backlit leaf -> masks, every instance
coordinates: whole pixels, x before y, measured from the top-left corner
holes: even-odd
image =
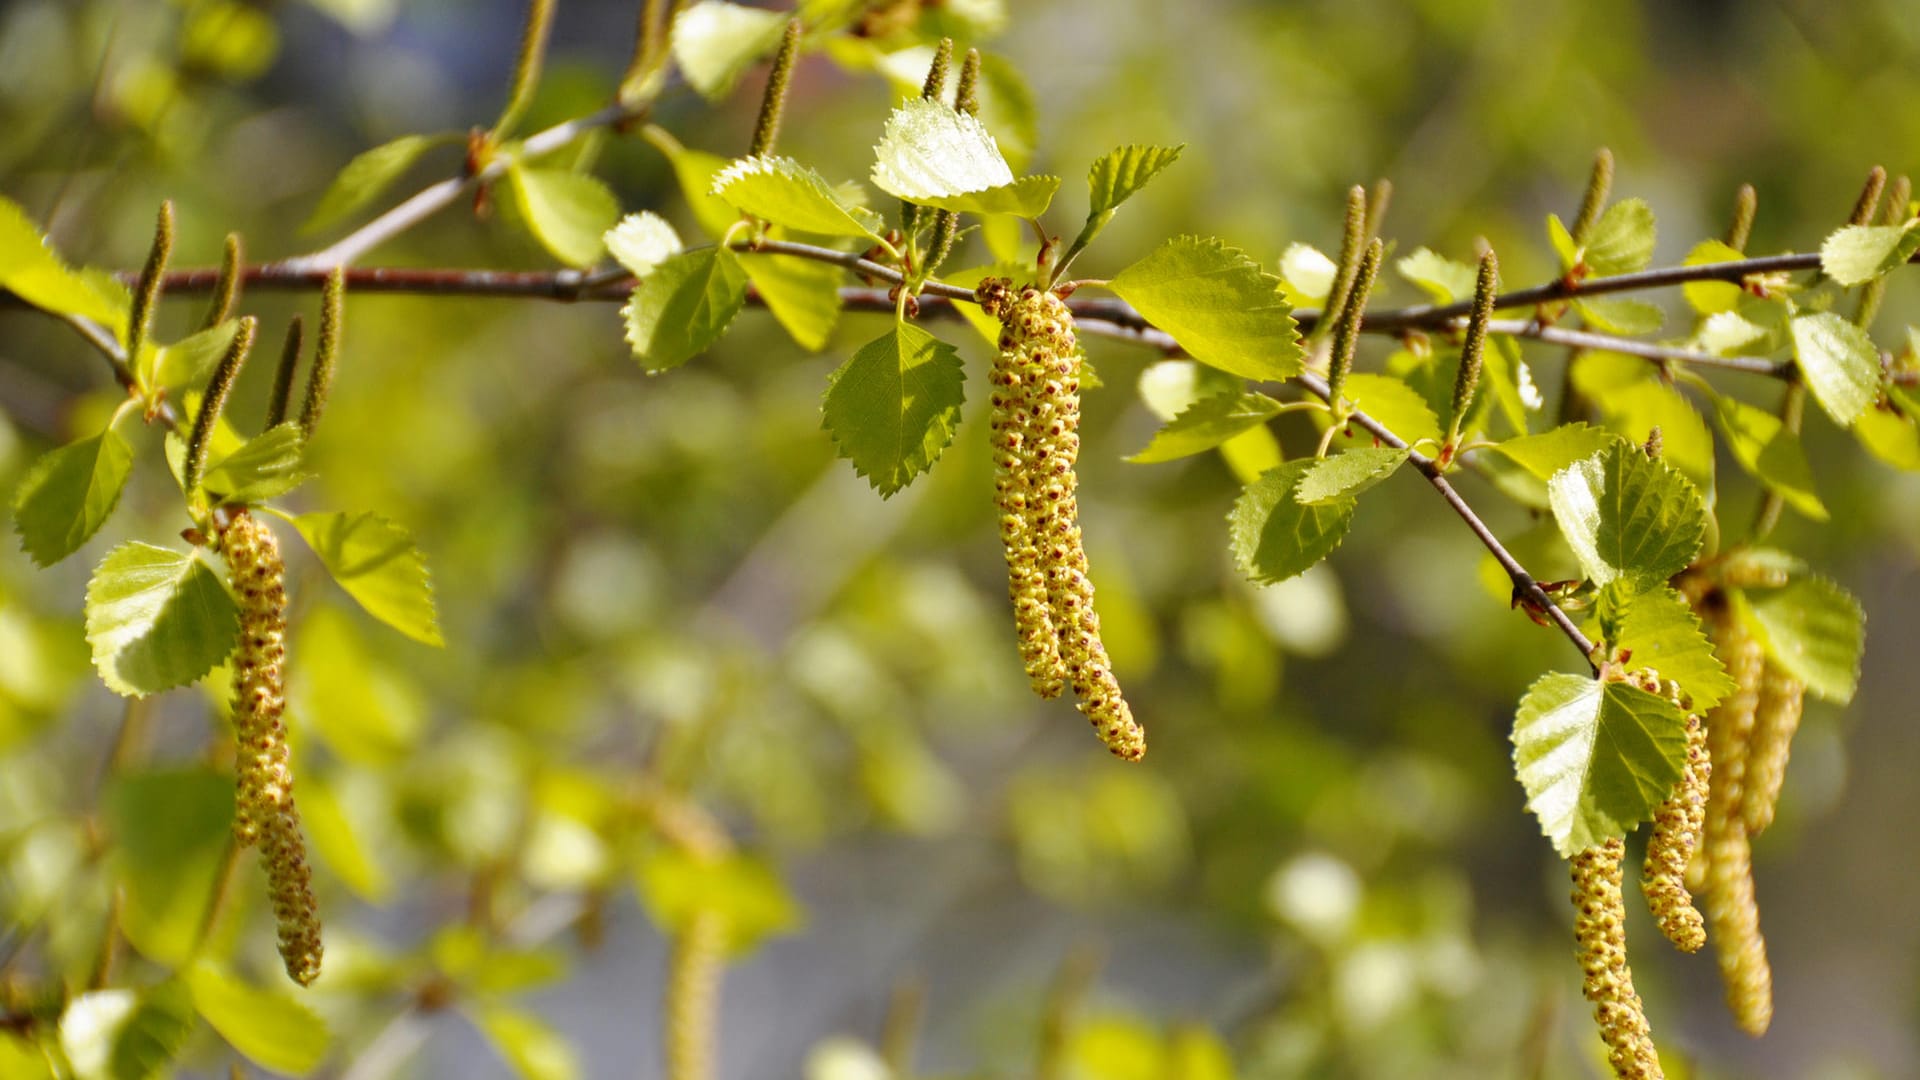
[[[202,488],[221,502],[252,503],[279,496],[299,486],[309,475],[300,468],[304,450],[304,436],[299,424],[290,421],[276,426],[244,443],[230,454],[209,466],[202,480]]]
[[[118,333],[124,326],[128,303],[123,289],[98,287],[87,275],[69,268],[45,242],[41,232],[17,203],[0,196],[0,287],[13,293],[26,302],[49,312],[87,317]]]
[[[1445,257],[1424,247],[1396,261],[1395,267],[1402,277],[1426,291],[1436,304],[1445,304],[1470,299],[1474,294],[1477,283],[1477,270],[1475,266]]]
[[[1651,668],[1663,678],[1676,681],[1692,699],[1692,711],[1703,714],[1735,690],[1735,683],[1718,659],[1690,605],[1676,590],[1663,586],[1630,595],[1618,620],[1618,627],[1610,639],[1615,648],[1631,650],[1630,668]]]
[[[105,803],[111,838],[111,862],[124,899],[123,928],[129,940],[148,958],[171,966],[186,962],[191,952],[233,828],[234,786],[232,778],[205,766],[130,773],[115,779],[106,792]]]
[[[637,278],[643,279],[662,262],[683,250],[684,245],[670,223],[651,210],[627,215],[603,236],[603,241],[609,253],[620,265]]]
[[[404,527],[380,515],[369,512],[354,513],[336,512],[305,514],[291,521],[337,583],[372,616],[418,642],[434,646],[442,646],[430,576],[423,556]]]
[[[898,491],[931,466],[952,439],[963,400],[964,371],[955,348],[911,324],[896,322],[888,333],[866,345],[831,375],[823,404],[824,423],[841,454],[886,497]]]
[[[312,232],[324,229],[348,217],[377,198],[412,166],[424,152],[451,139],[447,136],[406,135],[362,152],[354,157],[335,177],[302,227],[301,232]]]
[[[603,236],[620,218],[618,199],[598,178],[564,169],[530,167],[516,164],[508,170],[506,185],[519,212],[534,236],[554,257],[573,267],[593,266],[603,252]]]
[[[931,205],[929,200],[998,188],[1014,183],[1015,177],[984,124],[978,118],[938,101],[911,97],[894,109],[875,148],[876,159],[871,179],[882,191],[908,201]]]
[[[1843,227],[1829,236],[1820,248],[1821,269],[1838,284],[1849,287],[1865,284],[1908,262],[1920,248],[1920,222],[1901,226],[1851,225]]]
[[[1229,515],[1230,544],[1239,568],[1253,581],[1265,584],[1292,577],[1314,566],[1339,546],[1350,525],[1356,501],[1350,496],[1319,505],[1303,505],[1296,497],[1300,484],[1319,462],[1309,459],[1288,462],[1265,473],[1243,491]]]
[[[306,1076],[317,1067],[327,1050],[328,1035],[324,1023],[310,1008],[285,993],[251,986],[204,959],[185,973],[195,1010],[236,1050],[262,1068],[295,1076]]]
[[[690,86],[710,100],[724,98],[747,67],[774,50],[781,40],[788,16],[765,9],[712,0],[699,0],[680,11],[671,28],[671,53]]]
[[[1513,438],[1482,449],[1504,456],[1542,481],[1548,480],[1557,472],[1614,444],[1621,436],[1576,421],[1545,432]]]
[[[712,346],[744,305],[747,277],[736,254],[719,246],[688,251],[667,259],[636,287],[623,311],[627,327],[627,338],[636,358],[647,371],[658,373],[678,366]]]
[[[13,523],[23,548],[37,565],[50,566],[73,553],[98,531],[116,507],[132,468],[133,448],[112,425],[100,434],[49,452],[36,461],[21,482],[13,498]]]
[[[1671,795],[1681,776],[1686,747],[1685,718],[1668,700],[1621,682],[1602,682],[1583,676],[1551,672],[1534,683],[1520,704],[1512,735],[1517,776],[1527,794],[1527,807],[1539,819],[1543,832],[1563,857],[1628,833],[1637,823],[1650,819],[1656,807]]]
[[[1138,463],[1153,463],[1169,461],[1212,449],[1248,429],[1265,423],[1280,412],[1280,403],[1264,394],[1230,392],[1204,398],[1190,405],[1156,433],[1147,447],[1126,460]]]
[[[1355,447],[1316,462],[1299,483],[1294,496],[1301,504],[1320,505],[1355,496],[1388,478],[1408,460],[1409,450],[1381,445],[1377,447]]]
[[[1195,360],[1245,378],[1267,381],[1288,378],[1302,370],[1302,350],[1290,307],[1281,294],[1279,280],[1243,254],[1215,239],[1188,236],[1171,239],[1112,279],[1110,287],[1152,323],[1172,335]]]
[[[582,1075],[579,1060],[573,1048],[557,1031],[533,1014],[499,1005],[488,1005],[478,1011],[476,1023],[515,1075],[525,1080],[571,1080]]]
[[[1185,145],[1170,147],[1128,145],[1113,150],[1096,160],[1090,169],[1088,180],[1090,192],[1089,217],[1107,215],[1143,188],[1161,171],[1178,159]]]
[[[1832,582],[1806,575],[1779,589],[1755,590],[1745,593],[1745,611],[1770,657],[1791,674],[1805,682],[1809,691],[1824,699],[1842,704],[1851,701],[1857,686],[1864,643],[1864,614],[1856,598]]]
[[[706,913],[720,914],[726,925],[729,951],[737,955],[751,949],[765,938],[797,929],[803,921],[803,911],[778,876],[764,862],[739,854],[716,860],[704,860],[675,848],[656,848],[643,855],[636,869],[636,889],[641,905],[655,925],[673,934],[684,930],[696,916]]]
[[[1798,437],[1773,414],[1729,396],[1719,396],[1715,402],[1716,416],[1729,448],[1740,465],[1797,510],[1815,521],[1827,521],[1830,515],[1815,491],[1812,473]]]
[[[1878,350],[1864,330],[1832,312],[1797,316],[1790,323],[1795,359],[1814,398],[1834,421],[1845,428],[1878,398],[1881,372]]]
[[[1662,460],[1650,459],[1638,449],[1621,441],[1556,473],[1548,482],[1549,499],[1560,529],[1591,581],[1602,586],[1620,577],[1643,586],[1660,583],[1686,567],[1701,547],[1707,513],[1695,486]]]
[[[198,556],[132,541],[113,550],[96,569],[88,587],[86,610],[87,635],[96,668],[108,687],[124,695],[145,695],[194,682],[226,658],[237,642],[238,614],[218,575]]]
[[[846,204],[817,172],[791,159],[777,156],[737,159],[714,177],[712,193],[745,213],[777,225],[820,235],[877,239],[882,220],[873,212]]]
[[[1645,268],[1652,259],[1656,237],[1655,217],[1651,209],[1642,199],[1629,198],[1609,206],[1594,223],[1584,242],[1584,260],[1593,276],[1600,277],[1624,274]]]
[[[774,255],[755,255],[741,260],[741,266],[770,313],[800,346],[810,351],[817,351],[825,347],[838,321],[841,309],[839,289],[845,274],[839,267],[811,259]],[[962,304],[962,310],[977,310],[976,305]]]

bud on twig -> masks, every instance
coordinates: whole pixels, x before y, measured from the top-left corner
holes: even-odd
[[[333,375],[343,328],[345,283],[343,271],[336,268],[323,290],[320,320],[314,365],[308,380],[299,422],[306,440],[311,440],[325,406]]]
[[[128,364],[137,366],[142,345],[149,336],[153,315],[162,287],[162,279],[172,251],[174,236],[174,210],[170,200],[162,203],[157,216],[155,233],[148,256],[134,289],[126,336],[126,357]]]
[[[1484,360],[1486,327],[1492,315],[1497,294],[1498,272],[1498,258],[1490,248],[1480,257],[1473,305],[1466,328],[1451,406],[1449,445],[1456,442],[1474,399]]]
[[[238,294],[240,273],[242,266],[242,247],[239,233],[230,233],[226,237],[222,264],[214,287],[209,309],[201,324],[203,328],[211,328],[226,320],[230,315]]]
[[[1590,230],[1604,209],[1609,196],[1614,176],[1614,159],[1610,149],[1602,147],[1596,154],[1586,190],[1581,204],[1569,231],[1576,245],[1584,243]]]
[[[198,487],[204,471],[212,433],[222,415],[232,387],[250,352],[257,328],[257,320],[250,315],[240,320],[233,339],[211,376],[189,434],[182,474],[183,488],[190,493]]]

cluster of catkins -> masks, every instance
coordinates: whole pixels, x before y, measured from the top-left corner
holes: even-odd
[[[1009,587],[1021,655],[1032,689],[1043,698],[1053,698],[1070,684],[1081,709],[1114,755],[1133,761],[1145,755],[1145,736],[1118,687],[1102,639],[1078,518],[1075,468],[1079,447],[1078,422],[1082,357],[1068,307],[1050,291],[1030,286],[1015,290],[1007,281],[990,279],[977,290],[982,309],[1003,323],[991,377],[991,429],[999,523],[1009,574]]]
[[[236,732],[236,803],[234,835],[241,847],[259,844],[279,936],[279,949],[289,976],[300,985],[309,985],[319,974],[322,952],[319,920],[296,806],[284,724],[285,704],[284,666],[286,623],[285,567],[272,529],[243,510],[232,515],[219,536],[219,549],[229,568],[231,586],[241,613],[240,643],[232,659],[233,681],[232,717]]]

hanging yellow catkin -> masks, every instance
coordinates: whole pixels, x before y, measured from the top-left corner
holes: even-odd
[[[1032,536],[1043,575],[1055,647],[1081,709],[1114,755],[1136,761],[1145,754],[1145,737],[1121,692],[1102,640],[1077,512],[1077,465],[1081,355],[1068,308],[1048,290],[1027,287],[1014,294],[1003,286],[983,291],[983,306],[1004,324],[996,370],[1010,371],[1015,394],[1013,421],[1019,422],[1022,448],[1017,460],[1022,473],[1026,530]],[[1029,625],[1019,622],[1023,635]]]
[[[1626,953],[1624,898],[1622,892],[1624,841],[1616,838],[1578,852],[1571,860],[1572,898],[1576,911],[1575,936],[1578,958],[1583,968],[1583,995],[1594,1004],[1594,1015],[1601,1036],[1608,1048],[1608,1060],[1619,1080],[1659,1080],[1664,1077],[1640,997],[1634,988]]]
[[[1805,683],[1769,661],[1765,664],[1759,689],[1742,802],[1742,817],[1749,836],[1761,834],[1773,821],[1791,751],[1791,741],[1800,724],[1806,689]]]
[[[727,934],[725,916],[711,910],[696,913],[681,930],[672,944],[664,1003],[665,1016],[667,1080],[711,1080],[715,1066],[714,1040]]]
[[[235,838],[242,846],[260,845],[278,932],[279,948],[288,976],[301,985],[309,985],[319,973],[322,953],[320,926],[293,789],[284,724],[285,702],[284,666],[286,623],[285,568],[272,529],[243,511],[235,513],[220,535],[220,550],[229,567],[230,583],[241,614],[240,642],[232,659],[233,687],[232,716],[236,731],[236,787]]]
[[[1712,771],[1704,723],[1698,715],[1687,715],[1687,759],[1681,781],[1672,796],[1657,809],[1643,865],[1640,889],[1662,933],[1677,947],[1686,952],[1695,952],[1706,942],[1703,920],[1685,884],[1686,870],[1701,839]]]
[[[990,426],[1000,533],[1009,575],[1009,591],[1020,653],[1032,690],[1043,699],[1057,697],[1066,683],[1066,672],[1051,614],[1035,509],[1030,503],[1029,478],[1033,473],[1024,355],[1012,329],[1005,328],[990,376]],[[982,288],[982,304],[996,311],[1009,300],[1005,284],[990,282]]]
[[[1710,639],[1736,685],[1736,691],[1708,715],[1708,745],[1713,767],[1699,859],[1703,879],[1694,889],[1702,896],[1709,933],[1714,943],[1728,1006],[1738,1026],[1755,1037],[1766,1032],[1772,1017],[1771,971],[1760,926],[1753,881],[1749,839],[1742,814],[1750,746],[1764,665],[1762,649],[1730,608],[1724,595],[1710,592],[1704,605]]]

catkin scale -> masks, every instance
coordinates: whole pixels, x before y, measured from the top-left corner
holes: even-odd
[[[1791,751],[1791,741],[1799,726],[1804,706],[1805,683],[1769,661],[1764,665],[1757,697],[1753,730],[1748,752],[1746,780],[1742,794],[1741,815],[1749,837],[1762,833],[1773,821]]]
[[[235,514],[221,533],[220,545],[241,615],[240,642],[232,658],[233,680],[232,716],[236,734],[236,800],[234,836],[242,846],[259,845],[278,932],[279,950],[289,976],[301,985],[310,984],[319,973],[322,953],[320,926],[293,789],[284,722],[285,706],[284,670],[286,622],[285,570],[273,532],[244,511]]]
[[[1641,881],[1642,894],[1662,933],[1679,949],[1695,953],[1705,942],[1703,920],[1685,884],[1686,871],[1701,838],[1712,770],[1704,724],[1698,715],[1687,715],[1687,761],[1676,792],[1656,810],[1653,830],[1648,842]]]
[[[1043,698],[1055,695],[1061,681],[1073,688],[1080,708],[1113,754],[1132,761],[1145,755],[1145,737],[1122,694],[1103,643],[1077,510],[1077,464],[1081,356],[1068,308],[1050,291],[1029,287],[1015,293],[997,281],[981,288],[982,306],[1004,324],[995,363],[992,430],[1003,543],[1006,547],[1017,632],[1030,683]]]
[[[1615,838],[1576,853],[1571,859],[1572,899],[1576,911],[1575,942],[1583,973],[1583,995],[1594,1004],[1595,1019],[1608,1051],[1608,1060],[1619,1080],[1657,1080],[1664,1077],[1641,1000],[1634,987],[1626,955],[1624,899],[1622,893],[1624,840]]]

